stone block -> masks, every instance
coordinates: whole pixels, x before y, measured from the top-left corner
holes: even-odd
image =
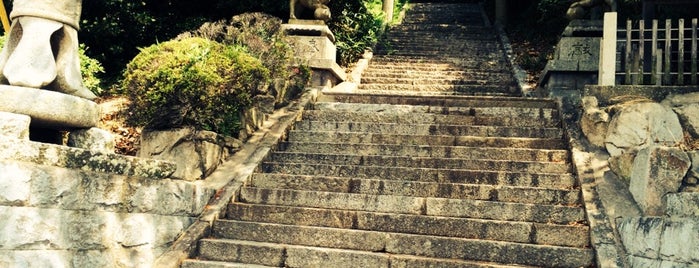
[[[597,98],[589,96],[583,98],[583,113],[580,122],[581,130],[590,143],[598,147],[604,147],[606,135],[607,133],[610,119],[608,114],[604,111],[600,109],[597,103]]]
[[[661,259],[675,262],[688,263],[694,263],[695,265],[699,265],[699,218],[679,218],[677,219],[670,219],[666,220],[664,230],[661,237],[660,254]]]
[[[624,104],[618,113],[611,120],[605,142],[606,148],[612,157],[621,154],[626,150],[645,147],[653,145],[670,146],[677,146],[683,144],[683,131],[677,115],[670,109],[660,104],[652,102],[645,102],[641,103],[634,103]]]
[[[141,148],[137,156],[170,161],[176,164],[176,170],[172,175],[173,178],[191,181],[205,178],[229,156],[238,149],[242,142],[208,131],[198,131],[191,128],[182,128],[177,129],[158,131],[144,131],[142,137]]]
[[[30,197],[31,189],[32,172],[26,169],[21,165],[17,163],[13,163],[4,161],[0,161],[0,204],[15,205],[21,205],[27,203]]]
[[[0,135],[2,135],[10,138],[21,139],[25,140],[29,139],[29,127],[31,119],[29,116],[25,115],[4,112],[0,112]]]
[[[631,175],[633,168],[634,161],[638,152],[634,150],[628,150],[623,153],[619,155],[615,156],[611,156],[608,161],[610,169],[615,174],[628,186],[630,183]]]
[[[629,189],[633,197],[643,211],[645,215],[652,215],[659,216],[664,214],[663,195],[678,191],[682,181],[690,165],[690,160],[686,153],[680,149],[672,147],[652,146],[639,151],[634,161]]]
[[[623,244],[628,254],[642,257],[650,259],[657,259],[660,255],[661,237],[665,222],[664,218],[658,217],[636,217],[632,218],[625,218],[617,223],[617,228]]]
[[[0,100],[0,111],[27,115],[32,118],[32,125],[37,127],[65,129],[66,128],[86,128],[95,127],[99,121],[99,109],[97,104],[91,101],[78,97],[47,90],[10,86],[4,85],[0,85],[0,93],[3,97]]]
[[[70,131],[68,141],[68,146],[74,147],[96,152],[107,153],[114,153],[116,142],[114,136],[110,132],[97,128],[90,128],[88,129],[81,129]]]
[[[667,216],[674,217],[695,217],[699,218],[699,192],[682,192],[680,193],[670,193],[665,196],[665,205],[666,203],[665,212]]]
[[[694,138],[699,138],[699,103],[693,103],[695,104],[690,104],[674,108],[673,109],[677,114],[684,129],[688,131]]]
[[[295,53],[295,57],[303,60],[318,59],[328,59],[334,62],[336,61],[336,54],[337,50],[336,47],[328,37],[320,36],[308,36],[292,35],[287,37]]]
[[[554,56],[556,60],[569,61],[572,65],[567,70],[577,70],[580,62],[588,62],[593,65],[599,65],[600,38],[592,37],[562,37],[557,46],[557,50]]]

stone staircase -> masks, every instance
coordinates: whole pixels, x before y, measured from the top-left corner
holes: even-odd
[[[411,5],[402,24],[391,27],[380,42],[371,64],[362,77],[360,89],[379,93],[387,91],[407,91],[442,94],[515,95],[519,94],[512,73],[493,28],[488,25],[484,19],[481,6],[477,4],[461,3],[419,3]]]
[[[220,267],[591,267],[595,262],[580,187],[574,174],[556,103],[551,100],[500,96],[517,94],[510,87],[513,83],[507,67],[497,50],[499,46],[483,21],[477,4],[418,3],[414,4],[403,25],[392,28],[386,38],[411,36],[402,32],[414,29],[429,34],[431,29],[449,28],[457,43],[463,42],[464,51],[473,48],[484,56],[453,50],[401,48],[392,53],[375,56],[357,93],[324,93],[288,134],[287,138],[261,165],[228,206],[224,218],[214,222],[210,236],[199,241],[197,257],[183,262],[185,268]],[[481,79],[482,83],[466,83]],[[436,9],[439,16],[431,17]]]

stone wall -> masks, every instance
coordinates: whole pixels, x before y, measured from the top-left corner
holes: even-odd
[[[26,122],[2,119],[0,129],[9,130],[0,132],[0,231],[0,267],[150,267],[155,259],[170,246],[186,228],[195,221],[214,192],[194,182],[168,179],[175,169],[174,163],[97,152],[57,145],[29,141],[23,127]]]

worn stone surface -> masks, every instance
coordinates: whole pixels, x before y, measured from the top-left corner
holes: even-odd
[[[30,116],[24,115],[4,112],[0,112],[0,135],[2,135],[10,138],[21,139],[25,140],[29,139],[29,127],[31,120]]]
[[[690,160],[686,153],[680,149],[672,147],[652,146],[640,150],[634,161],[629,188],[632,195],[646,215],[662,215],[664,212],[663,197],[665,194],[678,191],[683,178],[690,165]]]
[[[635,149],[631,149],[625,151],[621,154],[615,156],[611,156],[608,161],[610,170],[616,174],[618,178],[624,182],[628,186],[631,180],[631,175],[633,168],[634,161],[638,153]]]
[[[693,104],[689,104],[674,108],[673,109],[677,114],[684,128],[695,138],[699,138],[699,103],[695,103]]]
[[[583,132],[590,143],[599,147],[604,147],[610,119],[609,114],[599,108],[597,100],[595,97],[588,96],[583,98],[582,102],[583,104],[583,112],[580,121],[580,125]]]
[[[699,192],[681,192],[679,193],[670,193],[665,196],[666,204],[665,212],[667,216],[674,217],[686,217],[690,218],[692,217],[699,218]]]
[[[688,155],[691,161],[691,166],[684,179],[684,182],[685,186],[693,186],[699,184],[699,151],[693,150],[695,151],[688,151],[686,152]]]
[[[621,220],[618,225],[619,234],[627,251],[631,258],[638,258],[631,263],[639,262],[644,263],[677,263],[682,267],[690,267],[699,264],[699,255],[695,254],[699,251],[699,221],[696,217],[680,218],[646,217],[635,217]]]
[[[148,159],[112,154],[95,153],[82,149],[50,144],[34,142],[24,140],[10,139],[0,136],[0,160],[8,160],[28,162],[40,165],[52,166],[78,170],[121,175],[152,179],[160,179],[167,178],[174,170],[175,166],[171,163],[159,160]]]
[[[97,128],[91,128],[87,129],[82,129],[74,130],[69,133],[68,146],[80,148],[91,151],[105,153],[113,153],[115,149],[116,143],[114,136],[110,132]]]
[[[626,104],[611,120],[605,142],[607,151],[613,156],[618,155],[629,149],[654,145],[669,146],[677,146],[683,143],[683,134],[681,125],[677,116],[673,111],[666,107],[657,103],[650,102]]]
[[[177,166],[176,170],[172,175],[173,178],[182,179],[190,181],[195,180],[202,179],[207,176],[232,153],[240,146],[240,143],[234,140],[226,138],[215,133],[207,131],[197,131],[191,128],[182,128],[178,129],[157,131],[144,131],[142,137],[141,148],[137,156],[164,160],[173,162]]]
[[[0,95],[4,96],[0,100],[0,111],[29,115],[32,119],[32,125],[49,128],[88,128],[97,126],[99,119],[99,112],[98,105],[91,101],[82,98],[56,92],[52,91],[30,88],[0,85]]]

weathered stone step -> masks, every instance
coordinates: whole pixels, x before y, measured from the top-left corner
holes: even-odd
[[[393,38],[385,39],[383,44],[380,46],[378,50],[391,50],[410,50],[410,49],[418,51],[441,51],[466,52],[483,54],[490,53],[496,54],[501,51],[499,44],[493,40],[471,40],[467,37],[460,38],[456,37],[448,39],[444,37],[427,39],[423,37],[418,39],[404,40],[397,38]]]
[[[385,180],[394,180],[430,182],[501,185],[563,189],[572,189],[576,184],[574,177],[569,174],[545,173],[526,173],[514,171],[501,171],[454,169],[422,168],[351,165],[299,163],[264,162],[260,169],[267,173],[276,173],[300,175],[311,175],[341,177],[359,178]]]
[[[360,152],[365,155],[383,155],[425,157],[451,158],[474,159],[505,160],[533,161],[546,162],[569,162],[569,154],[567,150],[549,149],[483,147],[449,146],[398,144],[350,144],[335,142],[324,143],[318,142],[283,142],[279,144],[279,149],[291,152],[310,152],[331,154],[339,152]]]
[[[363,99],[356,96],[351,99],[344,98],[344,95],[327,95],[321,100],[313,105],[314,109],[324,112],[329,111],[356,112],[369,112],[389,114],[390,113],[403,114],[407,113],[414,114],[432,114],[462,116],[484,116],[511,117],[520,120],[560,120],[558,116],[558,110],[546,107],[528,107],[539,105],[535,103],[520,102],[513,99],[502,99],[491,102],[492,106],[488,106],[489,99],[485,99],[480,103],[468,101],[439,102],[441,101],[430,102],[427,95],[417,100],[409,96],[400,96],[403,100],[395,100],[395,95],[391,101],[385,98],[366,95]],[[336,96],[344,99],[337,102],[334,101]],[[383,103],[377,101],[381,100],[387,100]]]
[[[510,72],[487,72],[462,70],[454,71],[424,70],[423,71],[417,70],[410,70],[403,73],[398,73],[390,71],[375,69],[368,69],[363,73],[362,78],[420,78],[431,77],[450,78],[454,79],[459,78],[482,79],[511,79],[512,76]]]
[[[450,51],[428,50],[422,50],[414,49],[416,50],[406,49],[401,50],[389,49],[380,49],[375,53],[396,56],[408,56],[415,57],[413,56],[424,57],[438,57],[436,56],[447,57],[459,58],[468,57],[473,57],[481,59],[485,61],[499,60],[503,58],[503,56],[496,52],[488,52],[478,53],[470,51],[469,52],[470,55],[464,55],[462,51]]]
[[[454,259],[439,259],[420,257],[416,256],[337,249],[268,243],[237,240],[219,239],[205,239],[200,242],[200,250],[213,253],[206,253],[206,256],[221,259],[248,259],[252,264],[261,262],[272,263],[279,261],[279,267],[332,267],[363,268],[368,267],[377,268],[424,267],[425,264],[448,268],[453,267],[511,267],[492,263],[484,263]],[[252,257],[242,257],[246,254],[254,255]],[[255,260],[255,257],[264,259]],[[222,255],[226,257],[216,257]]]
[[[443,135],[466,136],[499,137],[516,137],[539,138],[562,138],[563,134],[561,128],[521,127],[489,126],[448,125],[418,124],[382,123],[358,122],[344,122],[314,121],[304,120],[295,125],[296,129],[304,131],[326,131],[349,132],[381,133],[392,134],[417,135]]]
[[[579,247],[589,247],[588,227],[581,225],[560,225],[544,223],[519,222],[418,215],[383,213],[298,207],[236,203],[232,203],[227,207],[228,219],[240,221],[299,225],[387,232],[439,236],[449,236],[462,238],[481,239],[524,243]]]
[[[452,111],[463,110],[463,107],[481,108],[487,108],[480,111],[495,111],[499,109],[509,109],[510,107],[525,108],[535,108],[529,111],[534,111],[543,115],[554,113],[558,106],[554,101],[547,99],[508,97],[443,96],[406,96],[397,97],[394,95],[381,94],[343,93],[324,93],[322,97],[324,101],[331,100],[337,102],[344,102],[348,104],[331,103],[323,102],[314,104],[316,108],[326,106],[340,107],[349,106],[360,103],[369,104],[426,106],[429,108],[421,107],[415,108],[429,112],[434,110],[445,111],[444,114],[452,114],[447,111]],[[478,115],[489,113],[480,112],[468,113]],[[369,107],[361,107],[364,109]]]
[[[226,262],[216,261],[196,260],[192,259],[188,259],[183,261],[181,268],[275,268],[272,266],[268,266],[251,264],[239,263]]]
[[[298,152],[275,152],[270,156],[268,161],[272,162],[289,163],[308,163],[328,165],[353,165],[374,166],[397,167],[426,168],[453,169],[478,170],[487,171],[512,171],[532,173],[562,174],[571,172],[571,165],[564,162],[541,162],[506,160],[491,160],[448,158],[422,157],[390,156],[382,155],[366,155],[362,154],[356,155],[350,154],[346,152],[340,152],[340,154],[325,154]]]
[[[477,79],[466,77],[446,77],[425,76],[421,77],[404,78],[402,77],[397,78],[381,77],[362,77],[361,82],[363,84],[370,84],[374,83],[391,84],[420,85],[449,84],[447,85],[507,85],[511,84],[515,81],[510,77],[499,79]]]
[[[421,223],[439,230],[424,230],[423,232],[432,234],[417,234],[425,236],[436,236],[533,244],[542,244],[569,247],[584,247],[589,245],[586,232],[588,228],[584,227],[538,224],[514,222],[470,220],[451,218],[435,218],[431,221],[416,222],[419,218],[408,215],[384,214],[383,217],[374,217],[373,227],[388,229],[392,231],[347,229],[323,227],[291,225],[230,220],[222,220],[214,222],[212,236],[219,238],[308,246],[334,248],[377,252],[382,250],[393,236],[402,236],[401,232],[392,232],[404,229],[411,231],[416,229],[416,225]],[[541,228],[541,235],[536,232]],[[396,224],[405,226],[391,226]],[[406,221],[401,223],[401,219]]]
[[[253,176],[250,186],[261,188],[278,189],[304,190],[369,194],[397,195],[408,196],[464,199],[537,204],[562,205],[579,205],[581,201],[581,195],[579,189],[574,190],[511,186],[507,185],[463,184],[455,183],[441,183],[410,181],[365,179],[354,178],[282,174],[276,173],[258,173]]]
[[[424,91],[450,91],[467,94],[478,93],[489,93],[516,94],[516,89],[514,86],[508,87],[497,85],[416,85],[394,84],[361,84],[358,89],[365,90],[401,90]]]
[[[243,187],[240,191],[239,202],[269,205],[277,205],[346,210],[357,210],[373,212],[468,218],[508,221],[518,221],[559,224],[563,225],[580,223],[586,221],[584,209],[580,207],[552,205],[514,203],[461,199],[430,198],[402,196],[380,195],[306,191],[282,189],[270,189],[251,187]]]
[[[453,125],[479,125],[521,127],[557,127],[560,125],[557,119],[550,118],[529,117],[528,119],[524,116],[509,117],[508,114],[475,116],[465,115],[446,115],[434,112],[432,113],[424,113],[414,112],[396,109],[391,109],[375,111],[373,109],[358,111],[341,109],[337,110],[323,109],[325,110],[308,110],[303,113],[303,119],[313,121],[330,121],[339,122],[346,121],[361,122],[384,123],[399,123],[403,122],[413,124],[430,124]]]

